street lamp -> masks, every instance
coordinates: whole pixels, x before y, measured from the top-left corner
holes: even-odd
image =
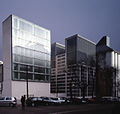
[[[28,100],[28,65],[26,65],[26,86],[27,98]]]

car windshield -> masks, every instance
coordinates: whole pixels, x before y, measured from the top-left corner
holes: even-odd
[[[0,100],[4,100],[4,97],[0,97]]]
[[[38,98],[38,100],[42,100],[42,98]]]
[[[58,100],[58,98],[50,98],[53,100]]]
[[[37,100],[36,96],[35,98],[32,98],[32,100]]]
[[[6,100],[12,100],[12,98],[10,97],[6,97]]]
[[[65,100],[65,98],[61,97],[60,100]]]

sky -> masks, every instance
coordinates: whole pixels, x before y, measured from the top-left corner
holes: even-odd
[[[52,43],[57,42],[64,44],[65,42],[65,38],[69,37],[75,34],[79,34],[84,37],[96,43],[104,36],[109,36],[111,41],[111,47],[117,51],[120,52],[120,23],[120,0],[0,0],[0,60],[2,60],[2,22],[11,14],[13,14],[24,19],[48,29],[51,31],[51,41]]]

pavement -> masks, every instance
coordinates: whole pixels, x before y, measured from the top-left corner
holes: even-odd
[[[0,114],[120,114],[120,104],[82,104],[80,105],[71,105],[55,106],[47,106],[31,107],[25,107],[25,109],[22,109],[21,105],[19,105],[16,107],[0,107]]]

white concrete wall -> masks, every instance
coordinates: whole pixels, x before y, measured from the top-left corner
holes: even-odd
[[[117,65],[118,69],[118,80],[116,81],[120,81],[120,54],[118,54],[118,67]],[[120,98],[120,92],[118,88],[118,95]],[[118,87],[119,89],[120,87],[120,86]]]
[[[118,69],[120,69],[120,55],[118,53]]]
[[[118,62],[118,57],[117,53],[115,53],[115,57],[114,60],[115,58],[115,62],[114,65],[116,69],[118,65],[117,66]]]
[[[3,67],[3,77],[4,75],[3,80],[3,91],[2,96],[11,96],[11,15],[8,19],[3,22],[3,27],[2,25],[3,29],[3,64],[4,62]]]
[[[29,95],[33,95],[37,97],[44,96],[50,96],[50,83],[46,83],[34,82],[28,82],[28,88],[29,90],[28,91]],[[14,96],[18,99],[20,99],[22,95],[26,95],[26,82],[22,81],[12,81],[12,96]]]
[[[111,66],[114,67],[114,62],[115,64],[114,59],[114,51],[112,51],[111,54]]]

